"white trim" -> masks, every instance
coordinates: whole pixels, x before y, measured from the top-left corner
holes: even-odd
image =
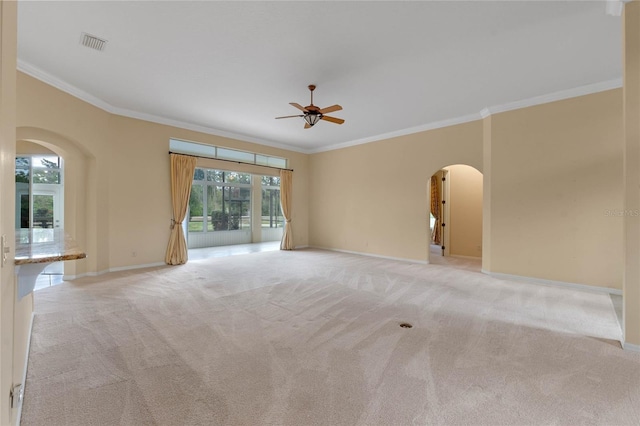
[[[34,323],[35,311],[33,311],[30,320],[27,342],[25,358],[24,367],[22,378],[22,387],[24,395],[26,396],[26,383],[28,364],[32,334],[33,324]],[[22,408],[24,404],[24,397],[18,408],[15,425],[19,426],[21,421]]]
[[[301,245],[300,246],[296,246],[295,245],[294,250],[302,249],[306,249],[311,247],[308,245]]]
[[[311,154],[335,150],[358,145],[414,134],[431,130],[457,125],[479,120],[482,118],[479,113],[447,119],[422,125],[390,132],[369,137],[346,142],[318,148],[310,150]]]
[[[116,107],[42,70],[18,58],[17,65],[18,70],[51,86],[103,110],[112,114],[151,122],[197,132],[263,145],[285,150],[309,154],[309,150],[268,140],[199,125],[145,113]]]
[[[128,266],[109,268],[108,269],[96,272],[88,272],[83,274],[75,275],[63,275],[63,281],[70,281],[88,276],[93,277],[103,275],[108,273],[115,272],[155,267],[168,265],[164,262],[156,262],[154,263]]]
[[[93,272],[89,272],[84,274],[76,275],[78,276],[73,276],[74,278],[72,279],[87,277],[85,276],[93,277],[102,275],[109,272],[108,270],[104,270],[103,271]]]
[[[495,278],[525,282],[532,284],[543,285],[557,287],[569,288],[583,291],[601,293],[616,295],[622,295],[622,290],[605,287],[574,283],[537,278],[486,271],[485,269],[481,269],[481,273],[491,276]]]
[[[63,281],[72,281],[81,278],[89,276],[92,277],[101,275],[110,272],[107,270],[102,270],[104,271],[94,272],[89,272],[81,274],[75,275],[63,275]]]
[[[449,255],[449,257],[464,259],[478,260],[482,260],[482,257],[480,256],[474,256],[456,255]]]
[[[477,113],[442,120],[404,129],[355,140],[314,149],[305,149],[277,142],[190,123],[116,107],[18,58],[17,65],[18,70],[94,106],[116,115],[147,121],[179,128],[272,147],[307,154],[319,153],[417,133],[479,120],[495,114],[600,92],[622,87],[622,79],[620,78],[587,85],[490,107],[486,107]]]
[[[620,78],[577,87],[534,97],[487,108],[490,114],[495,114],[520,109],[544,104],[558,101],[587,95],[597,93],[622,87],[622,79]]]
[[[632,343],[623,342],[623,349],[628,351],[635,352],[639,352],[640,354],[640,345],[630,344]]]
[[[22,72],[47,84],[71,95],[94,106],[110,113],[114,113],[115,108],[103,100],[88,93],[70,84],[65,81],[54,76],[22,60],[18,59],[17,62],[17,69]]]
[[[62,281],[70,281],[90,275],[90,273],[84,273],[86,274],[72,275],[63,275],[62,277]]]
[[[136,265],[119,267],[110,268],[109,267],[108,272],[116,272],[130,270],[148,268],[162,266],[169,266],[164,262],[156,262],[158,263],[153,263],[140,265]]]
[[[172,119],[154,115],[120,108],[116,108],[114,114],[122,116],[174,127],[236,140],[248,142],[280,149],[302,153],[310,153],[308,150],[293,146],[279,143],[265,139],[257,138],[244,134],[231,132]]]
[[[426,131],[470,122],[486,118],[491,115],[567,99],[593,94],[622,87],[622,79],[618,78],[597,83],[585,85],[573,88],[499,105],[484,108],[477,113],[443,120],[392,132],[352,141],[314,149],[309,152],[310,154],[345,148],[348,147]]]
[[[622,13],[624,6],[625,1],[610,0],[606,0],[605,12],[607,16],[619,17],[623,14]]]
[[[425,260],[418,260],[403,258],[393,257],[375,254],[362,252],[353,251],[331,248],[322,247],[316,246],[309,246],[309,248],[343,253],[364,256],[384,259],[411,263],[418,264],[429,264],[429,262]]]

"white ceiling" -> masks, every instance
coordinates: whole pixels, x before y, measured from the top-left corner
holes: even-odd
[[[453,1],[429,2],[332,1],[258,2],[125,1],[19,2],[18,55],[20,69],[110,111],[305,152],[314,152],[427,128],[446,122],[461,122],[478,116],[481,110],[558,92],[577,93],[621,84],[621,19],[605,14],[605,2],[552,1],[518,2]],[[345,109],[330,115],[346,119],[342,126],[323,121],[306,131],[301,118],[274,120],[276,116],[297,114],[289,101],[308,106],[310,83],[317,84],[313,102],[321,108],[338,103]],[[108,40],[104,53],[91,50],[79,44],[83,31]]]

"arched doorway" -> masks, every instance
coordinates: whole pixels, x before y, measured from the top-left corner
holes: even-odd
[[[431,178],[429,188],[430,197],[429,232],[429,263],[451,264],[464,263],[452,259],[464,259],[476,262],[479,269],[482,256],[482,242],[483,174],[473,167],[461,164],[455,164],[441,168]]]
[[[41,238],[52,237],[55,228],[64,228],[64,161],[58,154],[42,145],[24,140],[18,140],[16,144],[15,177],[15,229],[39,229],[46,230],[38,234]],[[63,282],[64,270],[63,262],[52,262],[42,271],[36,282],[35,290]]]
[[[96,231],[96,210],[94,193],[96,187],[94,170],[95,157],[80,144],[56,133],[44,129],[29,127],[18,127],[16,131],[16,155],[26,154],[39,155],[45,153],[60,157],[64,163],[64,174],[60,197],[61,203],[58,209],[60,217],[60,227],[64,227],[65,233],[69,234],[88,255],[87,259],[75,262],[65,262],[64,267],[65,280],[84,275],[87,271],[95,271],[96,247],[94,235]],[[53,222],[55,228],[55,216]]]

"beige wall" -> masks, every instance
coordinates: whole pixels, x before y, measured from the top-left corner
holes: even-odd
[[[446,205],[449,210],[449,217],[446,228],[449,234],[449,254],[453,256],[482,257],[482,223],[483,181],[482,174],[477,170],[469,166],[461,165],[453,165],[445,168],[448,172],[447,183],[449,196]]]
[[[17,6],[15,2],[1,1],[0,6],[0,170],[0,235],[5,235],[10,249],[8,261],[0,270],[0,402],[0,424],[5,425],[16,423],[17,409],[11,409],[9,405],[9,392],[13,385],[23,383],[23,376],[25,369],[26,351],[33,308],[33,296],[29,295],[17,302],[16,297],[15,268],[14,264],[15,248],[15,181],[14,170],[16,146],[15,110],[16,98],[16,55],[17,33]]]
[[[16,156],[25,155],[57,155],[57,154],[44,146],[36,143],[22,140],[18,140],[16,144]]]
[[[422,261],[428,260],[429,232],[429,212],[428,189],[431,176],[444,166],[452,164],[468,164],[482,170],[482,122],[476,121],[455,126],[404,136],[382,141],[311,155],[310,180],[310,244],[314,246]]]
[[[16,31],[16,8],[12,3],[1,1],[0,6],[0,161],[0,235],[4,235],[13,247],[15,237],[13,216],[15,192],[13,170],[15,151],[15,121],[14,108],[16,96],[15,91]],[[7,403],[13,380],[12,362],[13,358],[13,331],[14,321],[13,316],[14,310],[13,303],[15,295],[14,272],[13,262],[9,262],[0,268],[0,399],[0,424],[5,425],[11,422],[11,411]],[[9,255],[10,260],[12,256],[13,249]]]
[[[66,224],[81,245],[85,246],[90,258],[74,264],[76,274],[162,262],[169,233],[170,207],[168,160],[168,141],[171,137],[286,157],[295,171],[293,233],[296,247],[307,245],[421,261],[428,260],[428,188],[430,176],[442,167],[454,164],[470,165],[483,173],[483,215],[483,235],[469,247],[457,250],[455,239],[452,244],[453,254],[477,255],[477,245],[483,245],[483,270],[496,272],[621,289],[622,278],[622,219],[613,213],[622,209],[622,93],[619,89],[498,114],[486,119],[342,149],[307,155],[109,114],[28,76],[18,73],[17,139],[36,141],[62,156],[73,179],[66,179],[65,200]],[[470,224],[463,217],[459,223]]]
[[[624,178],[624,209],[631,213],[624,216],[624,284],[623,289],[624,311],[624,335],[625,345],[634,345],[635,350],[640,351],[640,219],[636,213],[640,210],[640,66],[640,2],[635,1],[625,4],[623,19],[624,35],[623,39],[624,121],[624,167],[626,171]]]
[[[61,92],[46,84],[23,74],[18,72],[17,89],[17,140],[28,140],[43,145],[65,159],[65,231],[69,233],[88,254],[88,259],[65,263],[65,273],[71,275],[102,271],[108,269],[109,238],[108,213],[109,209],[108,184],[110,169],[113,165],[108,135],[109,114],[76,98]]]
[[[620,289],[622,280],[622,219],[606,213],[622,210],[622,93],[619,89],[494,115],[491,124],[491,271],[552,280],[615,288]]]
[[[35,140],[62,156],[74,179],[66,179],[65,200],[66,225],[89,254],[89,259],[75,263],[69,275],[98,272],[116,268],[163,262],[171,215],[168,164],[168,141],[171,137],[287,157],[295,170],[293,231],[296,246],[308,245],[422,261],[428,260],[428,184],[431,174],[450,164],[467,164],[483,172],[483,162],[491,165],[485,174],[484,237],[478,236],[466,248],[462,242],[452,241],[453,254],[479,256],[477,245],[483,245],[484,270],[554,280],[621,288],[621,261],[622,219],[604,216],[606,210],[622,209],[622,178],[621,89],[499,114],[482,120],[343,149],[307,155],[109,114],[24,74],[18,73],[18,139]],[[467,226],[471,221],[453,217]]]
[[[621,289],[622,219],[605,213],[622,209],[622,91],[617,89],[595,94],[494,115],[483,120],[362,145],[311,155],[310,242],[314,246],[416,260],[427,260],[428,225],[426,219],[428,210],[427,183],[430,176],[442,167],[452,164],[467,164],[484,173],[483,237],[483,269],[487,271]]]
[[[65,226],[88,252],[88,259],[77,263],[75,271],[69,275],[100,272],[110,269],[163,262],[169,235],[171,212],[169,175],[169,137],[228,147],[288,158],[290,167],[294,169],[293,208],[293,229],[295,245],[302,246],[308,245],[308,159],[307,155],[110,114],[28,76],[18,72],[18,135],[20,139],[37,141],[65,158]],[[76,212],[71,219],[66,215]]]

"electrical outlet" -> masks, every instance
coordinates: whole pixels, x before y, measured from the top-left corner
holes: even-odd
[[[135,257],[133,258],[137,257],[137,253],[135,250],[131,252],[132,257]]]

